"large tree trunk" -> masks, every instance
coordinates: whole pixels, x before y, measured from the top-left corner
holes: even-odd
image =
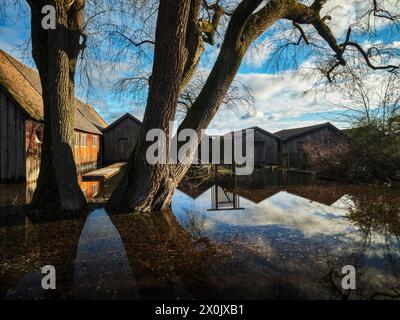
[[[31,207],[42,210],[57,209],[71,211],[83,209],[86,205],[86,200],[79,186],[76,172],[76,168],[71,145],[74,131],[74,116],[75,112],[74,99],[74,81],[77,59],[81,48],[80,39],[83,27],[84,1],[44,1],[40,3],[31,3],[32,21],[32,38],[33,56],[39,71],[43,90],[44,118],[44,139],[42,148],[41,167],[36,189]],[[56,9],[56,17],[57,25],[55,30],[43,30],[41,24],[42,20],[41,7],[46,4],[53,5]]]
[[[157,201],[157,199],[168,198],[175,186],[174,180],[171,176],[170,166],[163,164],[150,165],[146,159],[146,152],[151,143],[145,141],[146,133],[152,129],[162,129],[169,137],[169,124],[175,117],[177,102],[181,87],[185,66],[188,59],[188,51],[186,47],[186,32],[190,8],[190,0],[161,0],[160,2],[156,33],[156,42],[152,75],[150,83],[149,95],[140,138],[135,150],[132,154],[125,174],[121,182],[113,193],[108,204],[108,209],[112,211],[131,211],[136,209],[147,211],[163,207],[164,201]]]
[[[108,205],[108,210],[129,211],[135,210],[146,211],[156,211],[164,209],[170,206],[175,189],[187,172],[190,166],[185,164],[171,165],[158,165],[152,166],[147,163],[145,156],[148,144],[143,143],[143,134],[157,125],[156,118],[151,127],[147,126],[145,117],[145,122],[142,131],[142,136],[130,159],[128,170],[120,184],[113,194]],[[207,128],[222,102],[239,68],[243,58],[252,40],[243,36],[248,18],[262,0],[258,1],[246,1],[240,5],[232,17],[227,30],[225,40],[215,64],[201,92],[180,126],[178,132],[186,128],[195,129],[201,142],[201,130]],[[153,68],[153,78],[155,72],[165,72],[165,66],[161,66],[161,69]],[[154,111],[150,103],[146,109],[146,115]],[[271,24],[277,19],[271,19]],[[162,39],[156,38],[156,43]],[[169,108],[169,112],[176,109]],[[166,109],[161,109],[163,113]],[[193,150],[198,146],[193,146]],[[159,112],[159,109],[154,112]]]

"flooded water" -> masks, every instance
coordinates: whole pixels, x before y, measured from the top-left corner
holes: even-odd
[[[227,299],[385,299],[400,297],[400,224],[400,192],[375,187],[316,182],[308,175],[291,172],[260,170],[250,177],[228,177],[201,179],[186,179],[175,193],[171,211],[146,217],[131,214],[109,215],[101,208],[93,210],[86,217],[42,222],[22,218],[16,222],[4,221],[0,229],[0,298],[7,299],[151,299],[157,298],[178,299],[216,298]],[[57,270],[57,290],[41,290],[41,267],[52,264]],[[356,267],[356,290],[342,289],[342,268],[347,265]]]

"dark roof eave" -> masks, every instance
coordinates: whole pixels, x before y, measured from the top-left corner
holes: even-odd
[[[273,138],[278,140],[282,140],[282,138],[278,136],[277,135],[263,129],[257,126],[253,126],[255,127],[251,127],[244,129],[242,129],[234,131],[229,132],[223,135],[223,136],[227,136],[233,134],[231,133],[241,132],[245,132],[247,130],[252,129],[256,131],[258,131]]]
[[[129,113],[124,114],[124,115],[117,119],[107,127],[102,130],[104,134],[106,132],[107,132],[124,120],[128,118],[132,120],[138,124],[138,125],[142,126],[143,124],[142,122],[135,117]]]
[[[330,123],[328,122],[329,123],[324,123],[320,125],[316,125],[316,126],[310,128],[306,128],[305,130],[295,133],[286,137],[281,137],[279,138],[283,141],[287,141],[290,140],[294,138],[297,138],[301,136],[306,135],[310,133],[320,129],[324,127],[328,126],[335,130],[337,134],[342,135],[344,135],[344,133],[339,129]],[[278,135],[278,133],[274,133],[277,135]]]

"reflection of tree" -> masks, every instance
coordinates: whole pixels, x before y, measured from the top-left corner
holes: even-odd
[[[30,274],[36,273],[40,274],[41,268],[46,265],[52,265],[55,267],[57,276],[57,290],[49,290],[41,293],[39,298],[56,299],[72,298],[73,278],[74,266],[78,242],[85,220],[84,218],[70,219],[66,220],[59,217],[49,221],[34,221],[26,219],[24,224],[12,227],[7,227],[4,237],[0,243],[0,285],[0,297],[4,297],[7,291],[11,289],[21,280],[26,276]],[[28,287],[23,289],[24,292],[17,293],[13,298],[26,298],[29,292]],[[40,286],[40,283],[36,283],[35,286]]]
[[[204,234],[205,224],[205,218],[197,212],[195,211],[186,209],[185,212],[185,216],[183,222],[182,220],[182,225],[187,232],[195,239],[198,240],[202,238],[203,238]]]
[[[364,193],[353,197],[354,204],[356,205],[349,210],[349,218],[369,237],[373,236],[374,234],[383,236],[386,241],[393,240],[399,240],[400,234],[400,217],[399,194],[388,190],[379,194],[379,196],[373,193],[373,191]]]
[[[93,223],[87,225],[88,219],[56,219],[52,221],[29,223],[13,227],[8,227],[0,245],[0,296],[4,297],[11,288],[16,292],[11,298],[25,298],[33,295],[29,293],[32,283],[29,279],[35,276],[34,285],[37,290],[37,298],[54,299],[72,299],[76,293],[87,292],[88,288],[93,291],[88,297],[97,297],[110,288],[101,282],[95,282],[100,279],[112,281],[113,272],[119,272],[118,264],[125,252],[137,283],[140,299],[153,298],[217,298],[217,290],[212,286],[204,268],[205,262],[214,257],[214,252],[208,238],[197,236],[195,241],[180,225],[170,211],[155,215],[148,216],[138,215],[115,215],[110,218],[120,234],[125,251],[118,248],[120,240],[111,233],[109,227]],[[57,274],[57,289],[44,292],[40,287],[41,267],[48,264],[55,266]],[[75,279],[78,270],[84,275],[90,277],[81,284],[83,288],[77,286]],[[119,297],[128,297],[130,287],[126,285],[116,289]],[[80,264],[77,264],[77,255],[78,243],[82,244]],[[90,230],[88,238],[81,238],[84,225]],[[104,266],[116,267],[116,269],[104,270]],[[94,275],[88,274],[87,270],[95,271]],[[94,262],[98,262],[97,268]]]
[[[200,250],[189,234],[180,225],[172,213],[168,211],[154,215],[145,216],[141,215],[115,215],[111,218],[124,243],[128,258],[134,271],[139,291],[139,295],[141,299],[154,298],[216,298],[217,293],[210,282],[204,268],[204,262],[213,254],[208,242],[205,250]],[[205,243],[202,238],[197,241]]]
[[[374,299],[389,298],[400,298],[400,270],[398,265],[400,253],[399,247],[400,239],[400,221],[399,194],[394,191],[388,190],[384,190],[377,195],[375,190],[369,190],[367,189],[362,192],[352,195],[353,204],[348,210],[348,218],[359,231],[361,238],[351,250],[351,253],[345,256],[335,257],[336,260],[328,259],[328,265],[329,271],[322,281],[330,288],[331,292],[343,299],[347,299],[353,297]],[[365,266],[365,259],[369,253],[381,249],[382,249],[382,254],[385,260],[386,268],[390,274],[384,282],[379,284],[374,278],[370,276]],[[355,292],[345,291],[341,288],[341,280],[344,275],[340,272],[342,267],[347,264],[350,264],[356,267],[357,273],[357,289]]]

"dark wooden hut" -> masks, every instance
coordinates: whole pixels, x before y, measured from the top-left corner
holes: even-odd
[[[307,142],[318,144],[344,139],[344,135],[343,132],[329,122],[321,124],[305,127],[283,130],[276,132],[275,135],[281,138],[279,149],[280,159],[279,164],[283,167],[291,168],[289,167],[301,168],[305,165],[304,161],[305,161],[302,151],[302,145]]]
[[[139,137],[140,130],[142,126],[142,122],[140,121],[131,114],[127,113],[115,121],[103,131],[104,135],[104,163],[114,163],[120,161],[127,161]]]
[[[231,136],[241,131],[242,135],[243,146],[242,152],[244,156],[246,149],[246,130],[254,130],[254,163],[257,165],[273,165],[277,164],[278,158],[278,149],[280,138],[277,136],[259,127],[256,126],[245,129],[229,133],[224,135],[224,138]]]

